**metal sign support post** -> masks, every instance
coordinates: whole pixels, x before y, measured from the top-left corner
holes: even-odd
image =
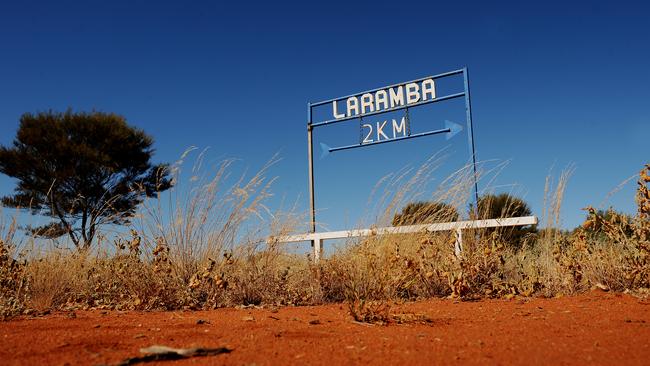
[[[313,140],[312,135],[313,131],[312,120],[312,108],[311,103],[308,103],[308,155],[309,183],[310,205],[310,232],[315,233],[316,229],[315,206],[314,176],[313,151]],[[311,244],[314,249],[314,254],[320,254],[321,249],[322,241],[316,242],[312,239]],[[320,246],[317,249],[316,245]]]
[[[466,111],[466,116],[468,128],[467,127],[468,139],[468,147],[472,161],[473,168],[474,188],[474,195],[476,207],[475,206],[476,219],[480,219],[479,215],[478,206],[478,202],[479,198],[478,193],[477,172],[476,165],[476,156],[472,122],[471,101],[470,96],[469,83],[468,68],[464,66],[463,70],[464,88]]]

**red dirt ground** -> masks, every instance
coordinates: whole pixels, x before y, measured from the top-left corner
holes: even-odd
[[[83,365],[113,364],[130,357],[139,356],[139,349],[153,345],[164,345],[174,347],[229,347],[234,350],[229,354],[153,363],[146,365],[281,365],[292,364],[335,365],[346,364],[511,365],[650,365],[650,301],[621,294],[592,292],[580,296],[555,299],[524,299],[459,302],[451,300],[432,300],[393,306],[391,312],[426,314],[433,321],[428,324],[391,324],[386,326],[355,323],[350,316],[346,305],[333,305],[271,309],[224,309],[212,311],[126,312],[77,311],[74,318],[68,313],[59,313],[33,318],[26,317],[0,323],[0,365]],[[206,320],[205,324],[196,324],[199,319]]]

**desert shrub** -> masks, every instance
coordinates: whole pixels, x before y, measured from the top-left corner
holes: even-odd
[[[25,276],[25,262],[17,260],[13,258],[15,247],[0,238],[0,319],[4,319],[19,314],[24,310],[27,297],[27,282]]]
[[[469,298],[474,298],[486,295],[500,294],[501,292],[509,290],[508,283],[503,273],[503,266],[505,263],[505,259],[503,251],[504,247],[501,243],[495,241],[480,240],[471,242],[465,242],[464,249],[461,256],[452,261],[453,265],[452,269],[448,274],[449,286],[452,292],[452,297]]]
[[[580,293],[596,286],[610,290],[643,292],[650,288],[650,194],[648,190],[650,165],[640,173],[636,198],[639,212],[633,217],[610,210],[602,212],[589,208],[584,226],[572,232],[559,229],[556,218],[535,235],[526,236],[519,245],[512,245],[511,238],[498,231],[466,230],[463,235],[463,251],[458,257],[454,253],[455,233],[448,232],[378,235],[351,240],[317,265],[307,261],[304,255],[290,254],[278,242],[267,246],[257,230],[244,230],[249,211],[260,207],[264,197],[255,196],[266,186],[260,179],[234,187],[244,190],[227,197],[235,207],[215,203],[195,205],[201,210],[178,211],[174,218],[186,213],[195,218],[163,223],[180,226],[162,226],[154,231],[150,227],[144,232],[134,230],[114,240],[114,247],[82,253],[54,250],[20,257],[9,240],[0,240],[0,315],[6,317],[30,310],[69,309],[79,308],[160,310],[181,309],[209,309],[226,306],[247,305],[302,305],[347,301],[352,315],[359,321],[384,323],[396,321],[389,311],[389,302],[435,297],[452,297],[465,300],[488,297],[549,296]],[[553,211],[558,213],[565,184],[561,183],[549,203]],[[232,207],[228,213],[220,216],[225,222],[210,221],[213,207]],[[292,232],[284,225],[272,220],[273,234]]]
[[[650,289],[650,192],[648,188],[650,181],[650,165],[646,165],[639,175],[636,197],[637,209],[637,215],[631,219],[628,215],[621,214],[611,210],[605,215],[590,207],[586,208],[589,216],[579,232],[583,240],[593,240],[589,244],[593,245],[594,235],[588,236],[593,232],[604,235],[605,239],[610,245],[615,246],[624,253],[624,277],[626,281],[626,288],[633,289]],[[596,240],[603,241],[602,237]]]
[[[313,272],[305,262],[304,258],[296,258],[275,250],[265,250],[260,252],[248,253],[239,259],[239,264],[232,276],[230,290],[228,294],[230,303],[248,305],[246,304],[304,305],[311,304],[318,300],[315,284],[310,283],[309,279],[314,279]]]
[[[390,264],[391,250],[386,241],[371,237],[365,240],[360,240],[349,243],[347,247],[334,254],[321,264],[321,282],[323,298],[327,301],[340,301],[360,299],[369,300],[390,298],[390,291],[393,290],[391,275],[394,271]]]
[[[478,218],[483,219],[491,219],[515,217],[530,216],[532,212],[528,204],[522,199],[506,193],[496,195],[492,194],[487,194],[479,197],[478,204]],[[497,234],[505,244],[515,249],[519,249],[528,235],[535,233],[537,231],[535,226],[515,226],[513,227],[494,228],[482,229],[483,235],[492,235]],[[474,218],[476,214],[474,208],[470,206],[470,213]]]
[[[325,301],[357,301],[395,299],[414,299],[435,296],[444,296],[450,293],[446,277],[451,265],[450,260],[453,256],[453,235],[440,235],[432,236],[425,233],[412,234],[375,236],[353,242],[321,263],[322,273],[321,278],[322,294]]]
[[[68,300],[68,295],[74,291],[74,285],[77,279],[83,273],[81,264],[82,262],[79,257],[56,251],[52,251],[40,256],[34,256],[29,259],[26,265],[26,272],[29,289],[29,298],[27,303],[30,309],[41,311],[58,308],[65,304]]]
[[[76,253],[63,250],[52,250],[31,253],[25,264],[25,299],[18,302],[23,308],[44,309],[67,309],[84,308],[160,310],[188,308],[197,309],[256,304],[307,304],[320,300],[318,284],[314,280],[314,268],[300,256],[288,254],[278,246],[265,247],[264,224],[271,224],[271,233],[291,231],[288,227],[290,220],[280,222],[286,214],[271,214],[263,202],[270,196],[269,189],[273,179],[267,179],[264,174],[269,165],[247,180],[243,176],[228,186],[227,180],[232,161],[226,161],[219,165],[213,178],[205,180],[198,177],[198,167],[193,167],[190,188],[177,183],[168,193],[168,198],[157,197],[145,201],[129,234],[119,234],[111,247]],[[181,179],[179,162],[173,169],[175,182]],[[9,291],[3,291],[3,296],[10,298]],[[18,271],[11,274],[18,278]]]
[[[462,254],[458,257],[454,254],[453,245],[455,238],[452,233],[439,233],[433,236],[425,233],[420,234],[396,235],[371,237],[351,244],[321,263],[322,272],[321,281],[323,298],[327,301],[347,301],[353,304],[359,304],[365,301],[396,300],[410,300],[433,297],[444,297],[449,296],[464,299],[520,295],[530,296],[541,288],[538,277],[528,275],[517,261],[513,250],[506,247],[498,237],[475,237],[468,234]]]
[[[151,261],[144,261],[132,253],[129,255],[119,251],[115,253],[72,253],[60,251],[51,251],[42,256],[33,258],[27,264],[30,290],[29,307],[37,310],[52,309],[127,309],[160,310],[178,309],[184,305],[181,286],[169,277],[163,260],[159,259],[160,253]]]
[[[455,207],[443,202],[429,202],[419,201],[417,202],[412,202],[403,207],[400,213],[395,214],[392,221],[392,225],[396,226],[422,224],[427,224],[439,222],[445,222],[458,221],[459,215]]]
[[[309,282],[312,278],[309,264],[304,258],[287,254],[275,248],[264,249],[240,248],[233,253],[225,253],[222,258],[216,259],[209,258],[205,266],[193,276],[189,284],[193,298],[198,299],[198,306],[205,308],[214,308],[223,306],[272,304],[279,305],[285,305],[308,304],[314,297],[313,290],[315,286]]]
[[[588,208],[588,212],[587,217],[581,226],[575,230],[587,236],[592,240],[606,240],[614,233],[610,230],[615,227],[618,232],[616,236],[628,238],[632,237],[634,234],[634,228],[633,223],[635,218],[631,215],[620,212],[611,207],[605,210],[595,210]],[[600,220],[593,219],[598,216]],[[603,224],[608,223],[609,225]]]
[[[550,296],[579,293],[594,287],[622,291],[628,289],[643,289],[648,287],[648,214],[650,208],[647,185],[649,179],[644,170],[640,177],[637,198],[639,213],[633,218],[623,217],[610,211],[606,216],[590,210],[592,228],[598,228],[596,236],[585,232],[586,228],[573,232],[557,229],[559,211],[568,173],[563,173],[555,191],[549,191],[547,227],[534,235],[519,236],[520,242],[513,246],[514,237],[498,231],[477,230],[464,232],[464,250],[458,258],[452,252],[453,235],[444,236],[425,234],[375,236],[354,241],[321,263],[321,282],[323,298],[327,301],[347,301],[357,313],[361,304],[384,300],[409,299],[436,296],[449,296],[469,299],[481,297]],[[517,216],[530,214],[529,210],[502,209],[487,216]],[[503,195],[498,206],[511,207],[522,204],[503,204],[514,200]]]

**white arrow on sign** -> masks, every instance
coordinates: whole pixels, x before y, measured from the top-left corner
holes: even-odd
[[[462,125],[456,123],[445,119],[445,128],[443,129],[437,130],[414,134],[407,136],[401,137],[366,143],[362,143],[343,146],[335,147],[330,147],[326,144],[321,142],[320,144],[322,152],[321,153],[321,158],[324,158],[332,152],[374,145],[390,142],[392,142],[437,134],[445,133],[446,140],[450,139],[463,130]]]

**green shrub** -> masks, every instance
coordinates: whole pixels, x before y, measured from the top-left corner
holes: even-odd
[[[392,221],[393,226],[399,226],[421,224],[429,224],[439,222],[449,222],[458,221],[459,215],[455,207],[449,204],[442,202],[428,202],[420,201],[418,202],[412,202],[403,207],[400,213],[396,214],[395,215]]]
[[[522,199],[506,193],[496,195],[490,194],[481,196],[478,201],[478,219],[492,219],[530,216],[532,212],[528,204]],[[526,236],[537,232],[536,226],[515,226],[511,227],[483,229],[482,233],[495,237],[510,247],[517,249],[521,248]],[[470,209],[470,215],[474,218],[476,213],[472,206]]]

